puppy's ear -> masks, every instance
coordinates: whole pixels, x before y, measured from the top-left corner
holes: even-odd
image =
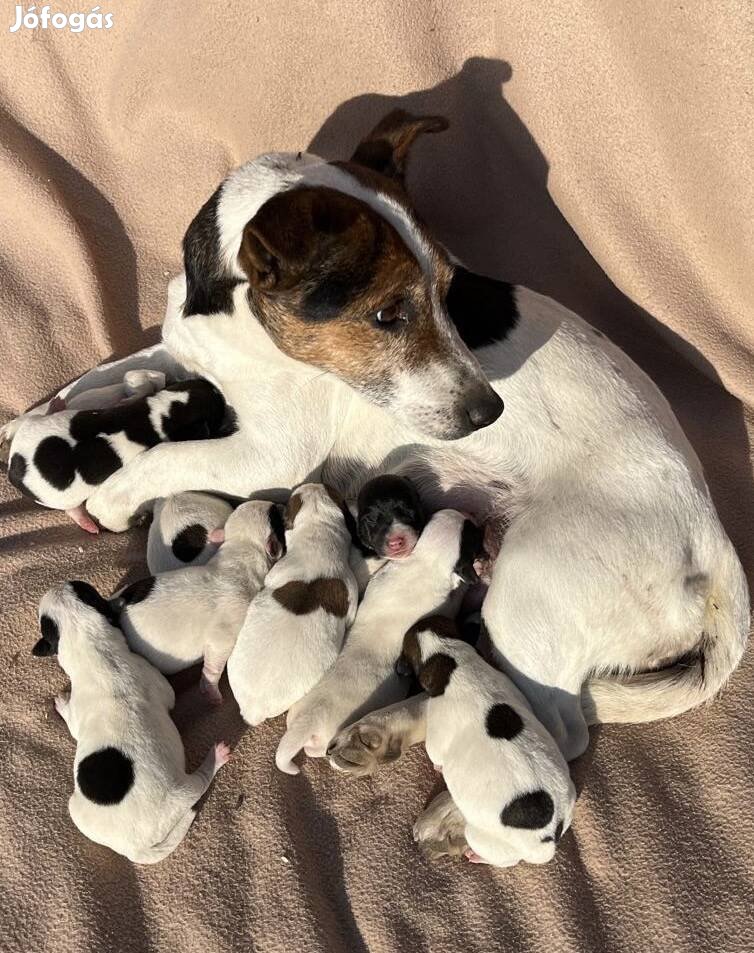
[[[398,675],[404,676],[416,674],[420,668],[421,662],[421,651],[418,639],[418,630],[416,624],[406,632],[404,636],[402,652],[395,664],[395,670]]]
[[[284,511],[284,527],[286,531],[292,530],[297,515],[303,505],[303,500],[301,495],[294,492],[289,499]]]
[[[279,504],[271,504],[268,514],[268,519],[270,526],[270,533],[267,538],[266,543],[266,551],[271,560],[278,560],[286,551],[284,514],[285,508]]]
[[[417,676],[420,685],[432,698],[444,693],[453,672],[457,666],[456,661],[450,656],[441,652],[436,652],[422,666]]]
[[[221,527],[211,530],[207,537],[208,541],[212,543],[217,545],[221,545],[225,540],[225,529]]]
[[[52,646],[44,638],[40,638],[35,644],[32,649],[32,655],[39,657],[43,657],[57,654],[56,653],[56,649]]]
[[[39,622],[41,637],[37,642],[32,649],[32,655],[39,657],[43,657],[57,654],[59,643],[59,630],[56,622],[48,615],[42,613]]]
[[[362,205],[355,198],[326,187],[303,187],[284,191],[270,198],[245,226],[239,251],[238,262],[252,286],[268,293],[274,293],[295,287],[305,277],[310,277],[311,270],[333,250],[348,245],[349,233],[356,235],[366,220]]]
[[[382,119],[359,145],[352,156],[352,161],[402,183],[411,147],[417,138],[424,133],[435,133],[445,131],[449,125],[448,120],[441,116],[416,116],[397,108]]]

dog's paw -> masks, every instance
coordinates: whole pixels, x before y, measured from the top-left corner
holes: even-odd
[[[132,523],[137,507],[133,500],[129,487],[131,483],[131,477],[122,473],[116,473],[90,495],[85,504],[87,513],[102,527],[113,532],[122,532],[128,529]]]
[[[421,850],[429,860],[435,860],[445,856],[458,857],[464,855],[468,848],[465,833],[466,822],[447,790],[437,795],[414,824],[413,835]]]
[[[397,760],[402,754],[401,739],[393,736],[382,718],[369,715],[340,732],[328,746],[327,757],[332,767],[341,772],[356,776],[366,776],[374,773],[380,764]]]
[[[215,744],[213,751],[214,757],[215,771],[229,762],[232,756],[232,750],[226,742],[221,741]]]

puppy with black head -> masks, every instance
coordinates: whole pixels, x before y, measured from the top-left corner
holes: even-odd
[[[355,615],[358,599],[357,585],[349,564],[351,537],[344,517],[342,500],[323,484],[304,484],[294,491],[285,509],[285,531],[286,553],[267,575],[263,589],[251,603],[235,646],[228,661],[228,678],[243,717],[248,724],[255,725],[284,712],[310,690],[335,661]]]
[[[484,661],[473,647],[462,641],[455,623],[436,615],[420,620],[406,632],[397,670],[413,672],[430,697],[426,713],[426,750],[436,769],[442,772],[448,791],[465,821],[466,856],[470,861],[504,867],[513,866],[521,860],[541,864],[552,859],[559,839],[570,825],[576,795],[566,762],[553,739],[536,718],[528,702],[508,677]]]
[[[285,550],[282,507],[266,501],[250,501],[239,506],[228,518],[223,528],[212,529],[206,538],[209,544],[220,547],[205,565],[190,566],[143,579],[125,588],[113,601],[120,610],[119,623],[132,650],[144,656],[163,673],[172,674],[203,660],[200,689],[215,705],[223,702],[218,684],[251,602],[260,590],[271,567]]]
[[[225,402],[219,390],[206,380],[198,379],[174,383],[159,392],[101,409],[86,410],[66,409],[23,417],[14,432],[9,453],[8,479],[22,494],[49,508],[64,510],[86,531],[95,533],[99,530],[83,505],[94,489],[139,454],[161,442],[193,440],[216,436],[221,432],[226,410]]]
[[[72,582],[50,589],[41,600],[39,611],[41,637],[32,650],[36,656],[55,655],[71,682],[70,694],[56,697],[55,706],[77,743],[74,765],[74,791],[69,801],[70,818],[84,835],[137,863],[154,864],[169,855],[183,839],[195,817],[195,804],[208,788],[215,774],[230,758],[230,749],[223,743],[215,744],[195,773],[186,774],[183,744],[169,713],[176,698],[167,680],[146,660],[130,651],[122,633],[116,626],[112,608],[88,583]]]
[[[368,481],[359,492],[357,503],[357,529],[359,541],[368,552],[385,558],[396,559],[404,558],[412,552],[427,521],[426,514],[415,485],[407,478],[392,474],[385,474]]]

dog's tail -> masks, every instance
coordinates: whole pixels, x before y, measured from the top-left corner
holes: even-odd
[[[640,723],[675,716],[714,698],[739,664],[746,646],[750,623],[747,585],[738,558],[732,553],[734,573],[722,574],[725,584],[704,585],[706,598],[701,638],[694,655],[660,670],[636,674],[625,679],[595,678],[586,683],[582,691],[582,709],[588,724],[621,722]]]
[[[278,769],[287,774],[296,775],[300,770],[293,760],[301,750],[305,749],[312,756],[322,756],[329,738],[323,739],[322,734],[322,706],[317,704],[308,710],[293,717],[277,748],[275,759]]]

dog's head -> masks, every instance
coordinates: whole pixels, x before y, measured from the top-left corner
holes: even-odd
[[[208,535],[208,541],[222,546],[225,542],[263,549],[270,565],[279,559],[285,552],[285,538],[282,506],[268,501],[254,500],[242,504],[233,511],[222,528],[213,529]]]
[[[332,373],[369,399],[423,433],[441,439],[458,439],[497,420],[504,406],[460,337],[448,314],[446,301],[455,270],[442,246],[435,242],[415,217],[403,187],[403,176],[411,147],[419,134],[444,130],[448,123],[440,117],[414,117],[398,110],[386,117],[358,147],[351,161],[338,164],[339,187],[303,182],[268,199],[244,227],[237,264],[248,280],[250,308],[279,349],[292,358]]]
[[[40,601],[39,612],[40,637],[32,649],[32,654],[41,657],[60,654],[64,647],[65,637],[75,633],[77,638],[97,637],[104,621],[107,625],[105,632],[118,625],[118,611],[88,583],[81,581],[71,581],[48,590]],[[66,661],[61,658],[61,665]]]
[[[393,559],[405,558],[412,552],[426,523],[426,515],[416,488],[410,480],[399,476],[387,474],[375,478],[367,482],[360,491],[357,504],[357,529],[360,542],[378,555]]]

